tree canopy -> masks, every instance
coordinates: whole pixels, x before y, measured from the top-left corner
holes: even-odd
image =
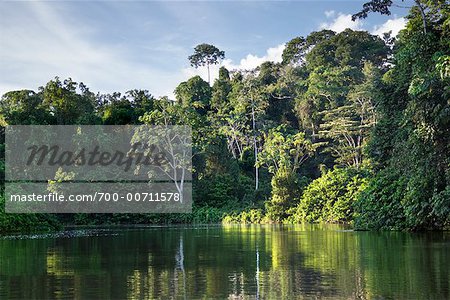
[[[176,102],[164,97],[157,99],[145,90],[131,90],[125,93],[95,94],[83,83],[55,78],[37,90],[11,91],[3,95],[0,102],[0,125],[15,124],[158,124],[162,125],[183,124],[192,127],[193,196],[194,200],[193,215],[80,216],[34,216],[30,219],[0,213],[0,230],[39,221],[45,224],[107,223],[218,222],[223,219],[248,220],[248,215],[260,222],[349,222],[359,229],[396,229],[409,230],[442,229],[450,227],[450,22],[448,1],[416,0],[407,17],[406,27],[395,37],[380,37],[367,32],[348,29],[338,33],[328,30],[321,30],[288,41],[282,55],[282,63],[265,62],[252,70],[231,70],[221,67],[218,78],[211,84],[197,75],[181,83],[175,89]],[[194,67],[209,66],[224,58],[224,52],[212,45],[199,44],[189,59]],[[394,1],[376,0],[366,3],[353,18],[363,18],[372,12],[389,14]]]
[[[208,44],[203,43],[198,45],[194,49],[194,54],[190,55],[188,58],[190,62],[193,67],[197,68],[201,66],[207,66],[208,72],[208,84],[210,81],[210,71],[209,67],[212,65],[218,64],[220,60],[225,58],[225,52],[218,49],[216,46]]]

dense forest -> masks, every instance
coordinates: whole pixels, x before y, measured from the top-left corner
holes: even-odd
[[[448,1],[420,1],[410,10],[406,27],[395,38],[388,34],[381,38],[364,31],[345,30],[339,33],[328,30],[313,32],[306,37],[296,37],[286,43],[281,63],[265,62],[255,69],[245,71],[220,68],[218,79],[210,83],[197,76],[179,84],[175,91],[176,101],[165,97],[157,99],[147,90],[131,90],[125,93],[96,94],[82,83],[54,78],[36,91],[29,90],[11,91],[2,96],[0,104],[0,126],[19,124],[81,124],[104,125],[137,124],[187,124],[193,128],[194,205],[192,214],[5,214],[3,197],[0,202],[0,231],[44,230],[72,224],[199,223],[223,222],[232,223],[281,223],[326,222],[351,223],[356,229],[383,230],[427,230],[448,228],[450,224],[450,13]],[[226,54],[212,45],[201,44],[189,58],[193,66],[209,68]],[[365,18],[369,12],[389,13],[390,1],[370,1],[354,18]]]

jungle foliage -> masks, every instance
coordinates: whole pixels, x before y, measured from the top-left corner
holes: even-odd
[[[406,230],[441,229],[450,226],[450,22],[448,1],[417,1],[409,13],[407,27],[396,37],[378,37],[364,31],[345,30],[339,33],[328,30],[313,32],[306,37],[296,37],[286,43],[281,63],[267,62],[250,71],[220,69],[218,77],[212,85],[197,76],[179,84],[175,91],[176,101],[164,97],[157,99],[145,90],[132,90],[125,93],[95,94],[83,83],[55,78],[35,92],[30,90],[12,91],[3,95],[0,104],[0,125],[14,124],[182,124],[191,126],[193,134],[194,198],[194,212],[190,215],[101,215],[9,215],[0,210],[0,231],[31,230],[40,227],[53,228],[63,224],[182,223],[227,222],[252,223],[349,222],[359,229],[399,229]],[[226,54],[214,46],[202,44],[189,59],[197,67],[215,65]],[[356,14],[355,18],[365,17],[370,11],[388,13],[391,1],[373,1],[365,4],[362,12]]]

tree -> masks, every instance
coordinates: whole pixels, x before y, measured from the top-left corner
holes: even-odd
[[[250,118],[251,122],[251,133],[254,153],[255,179],[255,190],[258,190],[259,184],[259,167],[257,163],[258,159],[258,154],[259,150],[258,141],[260,135],[258,125],[262,117],[265,113],[268,104],[267,101],[267,97],[262,86],[258,84],[258,81],[254,74],[248,74],[243,83],[243,87],[241,91],[240,98],[241,99],[240,108],[248,114]]]
[[[210,85],[206,82],[199,76],[194,76],[187,81],[179,84],[175,90],[175,95],[177,100],[180,105],[186,108],[190,107],[195,109],[204,116],[209,108],[211,96],[212,91]]]
[[[326,140],[330,143],[325,149],[338,157],[338,163],[349,163],[353,165],[361,164],[362,143],[373,121],[372,115],[374,106],[373,99],[367,95],[374,91],[373,82],[366,82],[365,68],[370,65],[370,70],[375,73],[384,68],[388,52],[388,48],[380,38],[364,32],[348,29],[338,34],[326,31],[316,32],[305,38],[312,46],[306,56],[306,68],[308,72],[304,89],[298,89],[295,108],[301,127],[314,138],[321,138]],[[370,110],[371,118],[367,116]]]
[[[308,69],[312,70],[319,67],[326,68],[335,66],[344,67],[356,67],[360,69],[363,67],[365,61],[370,61],[376,66],[382,66],[385,62],[388,53],[388,49],[382,39],[365,31],[356,31],[347,29],[337,34],[332,34],[327,31],[314,33],[311,44],[314,40],[314,44],[306,55],[307,65]],[[308,36],[307,41],[311,38]]]
[[[40,87],[40,92],[43,96],[43,105],[47,106],[56,119],[57,125],[88,124],[95,124],[99,121],[97,116],[95,114],[95,95],[89,90],[87,86],[82,83],[75,82],[70,78],[62,81],[57,76],[55,79],[48,82],[45,87]]]
[[[105,95],[104,100],[108,101],[103,104],[99,111],[101,115],[102,120],[103,124],[108,125],[120,125],[131,124],[133,121],[134,110],[132,104],[129,100],[124,97],[120,97],[120,93],[116,93],[111,95]]]
[[[29,90],[21,90],[19,91],[12,91],[4,94],[1,99],[0,106],[0,110],[8,124],[15,125],[23,125],[54,124],[55,122],[54,118],[52,115],[48,106],[44,105],[42,94]]]
[[[127,98],[132,104],[134,111],[134,117],[133,122],[136,123],[138,122],[138,118],[143,115],[145,113],[153,110],[155,98],[150,94],[148,90],[142,90],[134,89],[126,92],[126,96]]]
[[[420,14],[422,22],[422,27],[423,33],[427,34],[428,21],[429,17],[427,15],[433,14],[434,15],[439,14],[443,14],[448,13],[448,0],[414,0],[415,6],[412,8],[418,10]],[[361,11],[351,16],[353,21],[357,19],[366,18],[370,12],[375,12],[386,15],[391,15],[391,10],[389,9],[393,6],[400,6],[395,4],[393,0],[371,0],[371,1],[364,3]],[[432,19],[436,19],[434,16]],[[411,7],[404,7],[407,8],[411,8]]]
[[[195,130],[199,123],[201,118],[194,109],[170,102],[166,97],[154,102],[155,108],[153,111],[144,114],[139,120],[148,125],[159,125],[158,129],[154,130],[150,133],[146,130],[140,130],[136,132],[133,138],[135,142],[138,141],[157,145],[162,151],[165,161],[157,168],[161,171],[173,182],[180,196],[180,201],[182,200],[183,190],[185,187],[187,175],[193,172],[192,163],[193,157],[197,154],[198,144],[201,140],[199,138],[199,132]],[[194,145],[192,150],[187,147],[189,145]],[[193,128],[193,137],[189,134]],[[170,125],[181,125],[176,128]],[[190,127],[180,127],[184,125]]]
[[[282,63],[286,65],[289,64],[297,64],[301,65],[304,64],[305,60],[304,56],[305,56],[307,50],[307,46],[306,39],[303,37],[296,37],[288,42],[286,45],[285,49],[283,50],[282,57]]]
[[[229,106],[229,95],[232,89],[229,71],[224,67],[219,68],[219,77],[214,83],[212,90],[211,104],[211,108],[217,113],[225,113]]]
[[[198,45],[194,49],[194,54],[189,56],[188,58],[190,62],[193,67],[197,68],[201,66],[207,66],[208,74],[208,85],[210,82],[210,65],[218,64],[219,60],[224,59],[225,55],[225,52],[220,50],[213,45],[203,43]]]
[[[323,122],[320,126],[319,134],[323,137],[332,139],[334,142],[329,148],[337,158],[338,162],[359,168],[362,163],[363,157],[363,147],[365,142],[369,135],[369,133],[376,122],[376,103],[379,96],[380,79],[379,70],[374,67],[371,63],[366,63],[363,73],[365,80],[360,84],[354,85],[346,96],[346,104],[323,112]]]
[[[301,193],[301,187],[305,184],[305,180],[301,180],[297,173],[298,168],[310,157],[314,154],[316,150],[321,144],[319,143],[312,143],[308,138],[306,140],[304,132],[289,132],[284,124],[269,130],[269,132],[265,137],[265,142],[257,162],[257,166],[266,166],[273,176],[271,182],[272,191],[270,200],[266,204],[267,216],[273,221],[279,222],[286,217],[289,208],[298,203],[297,201]]]
[[[267,166],[270,173],[275,174],[282,168],[288,170],[292,173],[296,173],[299,167],[310,157],[314,154],[316,150],[322,143],[314,143],[305,137],[304,132],[290,132],[283,124],[275,128],[271,129],[265,137],[265,142],[257,162],[259,166]]]
[[[367,183],[367,176],[366,172],[362,172],[353,168],[337,168],[323,174],[308,185],[304,190],[298,205],[293,211],[293,215],[289,217],[292,221],[299,222],[315,222],[319,221],[332,222],[350,222],[353,218],[353,206],[364,189]]]
[[[401,32],[394,48],[393,62],[394,66],[383,76],[384,89],[380,90],[383,94],[377,105],[377,122],[369,143],[368,151],[378,173],[370,181],[368,187],[358,202],[355,223],[358,228],[379,229],[402,229],[417,230],[445,228],[449,224],[448,211],[448,198],[450,187],[450,107],[449,78],[442,75],[442,64],[448,52],[448,32],[445,25],[449,17],[448,11],[442,10],[435,13],[430,9],[427,20],[426,33],[424,33],[422,20],[417,8],[412,8],[405,31]],[[433,1],[421,1],[431,5]]]

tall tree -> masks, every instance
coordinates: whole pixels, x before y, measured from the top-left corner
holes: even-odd
[[[121,125],[132,124],[134,120],[134,110],[132,104],[129,100],[124,97],[121,97],[121,93],[112,93],[114,94],[102,95],[102,104],[99,109],[99,113],[101,117],[103,124],[108,125]]]
[[[422,23],[422,27],[423,33],[427,34],[428,28],[428,24],[431,20],[436,19],[436,15],[448,14],[449,10],[449,5],[448,0],[414,0],[414,7],[402,7],[407,8],[417,9],[420,14],[420,16]],[[391,6],[400,6],[397,4],[395,4],[393,0],[371,0],[371,1],[364,3],[362,10],[356,13],[352,16],[352,20],[366,18],[370,12],[375,12],[386,15],[391,15]]]
[[[411,11],[406,28],[400,33],[394,49],[393,66],[383,77],[384,89],[377,106],[378,120],[369,143],[368,151],[377,171],[376,176],[371,180],[358,205],[358,216],[355,223],[358,227],[373,229],[409,229],[413,230],[443,228],[450,223],[450,102],[449,77],[444,76],[442,62],[449,58],[449,42],[448,27],[450,15],[448,10],[428,11],[425,34],[420,13],[415,6]],[[434,2],[438,5],[440,1],[420,1],[431,6]]]
[[[43,104],[47,106],[55,117],[58,125],[81,124],[96,124],[99,120],[95,113],[95,106],[96,102],[95,95],[89,90],[87,86],[82,83],[77,83],[70,78],[62,81],[57,77],[55,79],[48,82],[45,87],[40,87],[40,92],[43,96]]]
[[[265,142],[257,162],[259,166],[267,166],[270,173],[275,174],[281,169],[284,168],[288,170],[292,173],[296,173],[298,169],[308,158],[312,156],[318,147],[322,145],[321,143],[314,143],[310,140],[306,138],[304,132],[296,132],[292,130],[289,131],[285,125],[281,125],[271,129],[269,131],[265,136]]]
[[[204,116],[209,109],[212,91],[210,85],[206,82],[199,76],[194,76],[187,81],[179,84],[175,90],[175,95],[177,100],[180,105],[186,108],[190,107],[195,109]]]
[[[269,171],[273,176],[271,181],[272,191],[271,199],[266,204],[267,216],[273,221],[280,222],[287,214],[287,210],[298,203],[296,201],[301,193],[300,189],[302,184],[297,173],[298,168],[312,155],[320,145],[320,143],[313,143],[308,139],[305,138],[305,134],[302,132],[289,131],[286,126],[282,125],[269,130],[268,134],[265,135],[265,142],[257,162],[259,166],[267,166]]]
[[[44,105],[42,94],[29,90],[21,90],[19,91],[13,91],[5,93],[2,97],[0,103],[0,110],[8,124],[15,125],[42,124],[54,124],[55,120],[48,106]]]
[[[282,63],[286,65],[289,64],[297,64],[301,65],[304,64],[305,60],[304,56],[305,56],[308,46],[307,48],[307,43],[305,38],[303,37],[296,37],[288,42],[286,45],[285,49],[283,50],[282,57]]]
[[[218,114],[226,113],[227,109],[229,106],[229,95],[232,89],[229,71],[224,67],[219,68],[219,78],[215,81],[212,89],[211,106],[215,113],[220,113]]]
[[[198,45],[194,49],[194,54],[190,55],[188,58],[190,62],[193,67],[197,68],[201,66],[207,66],[208,74],[208,85],[210,82],[210,65],[214,65],[219,63],[219,60],[224,59],[225,55],[225,52],[220,50],[213,45],[203,43]]]
[[[254,73],[249,73],[243,82],[243,87],[240,96],[241,101],[240,102],[239,108],[248,114],[251,124],[251,136],[253,147],[255,165],[255,190],[258,190],[259,186],[259,165],[257,165],[259,149],[260,129],[262,118],[265,114],[268,104],[267,99],[267,95],[265,92],[264,87],[259,84],[258,80]]]
[[[381,77],[378,70],[371,63],[366,63],[365,67],[363,71],[364,77],[364,81],[360,84],[353,85],[346,96],[345,104],[333,109],[330,109],[323,112],[323,121],[321,125],[319,133],[322,137],[331,139],[334,142],[328,148],[337,158],[338,162],[359,168],[363,160],[363,147],[367,139],[372,128],[376,122],[376,105],[379,95],[380,81]]]

